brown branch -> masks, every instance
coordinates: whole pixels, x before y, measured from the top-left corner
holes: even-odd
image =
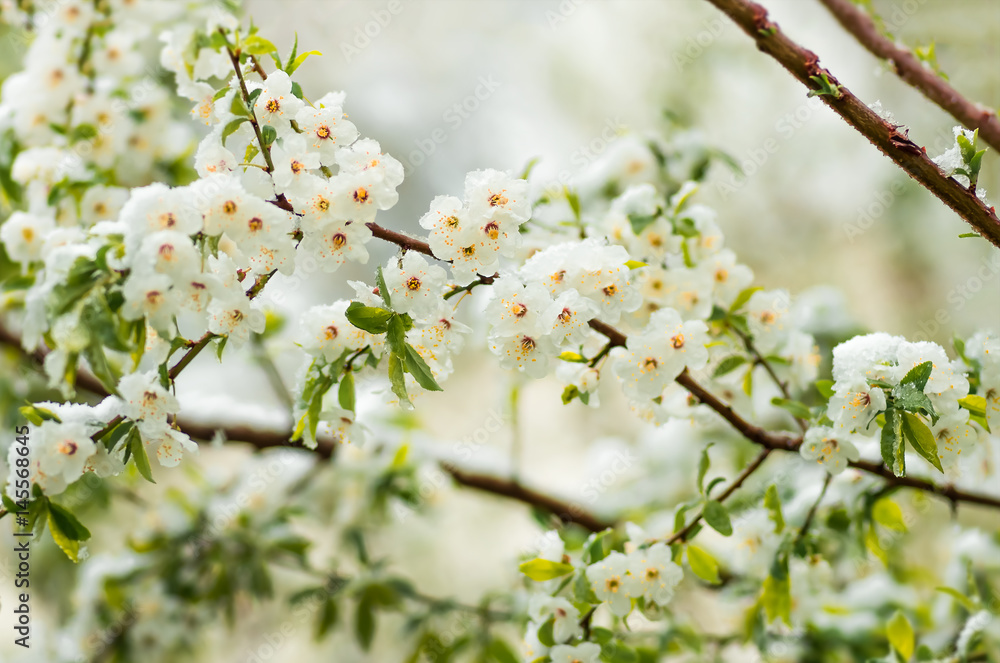
[[[819,95],[822,101],[906,172],[968,222],[977,232],[996,246],[1000,248],[1000,222],[993,208],[989,208],[971,191],[943,173],[926,154],[926,150],[916,145],[896,126],[885,121],[845,87],[827,70],[818,65],[818,56],[789,39],[769,18],[766,8],[748,0],[707,0],[724,13],[754,39],[759,49],[776,60],[798,80],[811,90],[816,90],[816,83],[811,77],[826,77],[834,89],[839,90],[838,95],[826,94]]]
[[[727,499],[738,489],[739,489],[749,476],[753,474],[764,462],[770,454],[772,450],[765,447],[737,477],[730,485],[716,500],[721,503]],[[690,523],[670,536],[666,541],[667,546],[675,543],[685,541],[691,532],[701,520],[703,516],[703,511],[695,516]]]
[[[374,237],[384,240],[397,245],[405,249],[417,252],[431,257],[436,258],[427,243],[420,240],[401,233],[383,227],[373,222],[370,222],[365,225],[371,230]]]
[[[769,450],[797,452],[802,443],[802,438],[768,431],[745,420],[728,405],[695,381],[686,369],[675,379],[701,402],[707,405],[726,420],[730,425],[750,441]],[[961,490],[949,485],[943,486],[915,477],[897,477],[881,464],[865,461],[851,461],[848,466],[881,477],[891,486],[912,488],[941,496],[955,503],[963,502],[982,505],[1000,509],[1000,498]],[[591,320],[589,326],[609,339],[609,344],[618,347],[626,347],[627,337],[615,328],[598,320]]]
[[[1000,151],[1000,120],[996,113],[966,99],[943,78],[926,66],[908,49],[898,46],[880,32],[872,19],[849,0],[820,0],[846,30],[852,34],[866,49],[879,58],[891,62],[897,75],[968,128],[979,130],[979,136],[994,149]]]

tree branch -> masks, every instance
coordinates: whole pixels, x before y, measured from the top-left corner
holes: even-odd
[[[702,402],[707,405],[726,420],[730,425],[750,441],[769,450],[797,452],[802,443],[802,438],[768,431],[745,420],[728,405],[695,381],[685,369],[675,380]],[[889,486],[911,488],[942,496],[953,503],[966,502],[1000,509],[1000,498],[988,495],[961,490],[949,485],[943,486],[915,477],[897,477],[883,465],[863,460],[850,462],[849,466],[883,478]],[[627,337],[615,328],[598,320],[591,320],[589,326],[609,339],[611,346],[626,347]]]
[[[980,137],[994,149],[1000,152],[1000,120],[996,113],[966,99],[943,78],[927,67],[908,49],[900,47],[880,32],[871,17],[848,0],[820,0],[844,28],[854,36],[860,44],[877,57],[891,62],[896,73],[901,79],[924,94],[927,98],[949,113],[962,124],[971,129],[978,129]]]
[[[370,222],[365,225],[372,231],[373,236],[397,245],[405,249],[417,252],[431,257],[436,258],[427,243],[415,238],[409,236],[383,227],[373,222]]]
[[[730,497],[746,480],[750,476],[761,466],[770,454],[772,450],[765,447],[737,477],[730,485],[716,500],[721,503]],[[691,532],[703,517],[703,512],[699,512],[687,525],[670,536],[666,541],[667,546],[675,543],[685,541]]]
[[[981,235],[1000,249],[1000,222],[993,208],[989,208],[971,191],[943,173],[926,154],[926,150],[916,145],[896,126],[885,121],[845,87],[827,70],[818,66],[818,56],[789,39],[769,18],[766,8],[747,0],[707,0],[725,14],[755,40],[759,49],[776,60],[798,80],[811,90],[816,90],[816,83],[812,77],[826,77],[832,88],[839,91],[837,96],[830,94],[819,95],[823,102],[839,115],[907,173],[963,218]]]

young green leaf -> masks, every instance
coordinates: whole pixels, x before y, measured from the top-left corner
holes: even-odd
[[[133,427],[129,432],[128,445],[131,455],[134,459],[135,465],[141,476],[151,483],[155,483],[153,478],[147,453],[138,428]]]
[[[382,267],[380,265],[376,271],[376,284],[380,296],[385,303],[387,308],[391,308],[391,301],[389,291],[385,283]]]
[[[403,363],[398,354],[394,352],[390,354],[388,361],[388,374],[393,393],[399,398],[401,403],[411,404],[410,400],[407,394],[404,375],[404,368]]]
[[[730,536],[733,531],[731,520],[727,510],[724,505],[715,500],[708,500],[705,504],[703,511],[703,517],[707,524],[724,536]]]
[[[902,379],[899,384],[914,384],[917,390],[923,392],[927,382],[933,370],[933,363],[930,361],[926,361],[910,369]]]
[[[379,334],[386,333],[390,319],[396,314],[383,308],[366,306],[360,302],[355,301],[348,306],[345,312],[347,319],[356,327],[372,334]]]
[[[742,365],[747,362],[747,358],[739,355],[731,355],[722,359],[716,367],[712,377],[717,378],[727,374],[731,372]]]
[[[340,380],[338,391],[338,400],[340,407],[346,410],[354,411],[356,402],[354,371],[347,371]]]
[[[714,557],[706,551],[690,543],[687,547],[687,560],[692,572],[700,578],[712,584],[718,584],[721,582],[718,571],[718,564]]]
[[[519,565],[519,570],[530,579],[541,582],[564,576],[574,571],[574,567],[570,564],[566,564],[559,562],[555,562],[541,558],[537,558],[532,560],[524,562]]]
[[[887,636],[889,641],[892,646],[902,657],[906,661],[910,660],[914,652],[915,646],[915,635],[910,621],[898,610],[889,621],[886,628]]]
[[[710,466],[709,450],[714,443],[709,443],[703,450],[699,462],[697,485],[699,493],[705,493],[703,485],[705,476]]]
[[[435,380],[429,367],[425,361],[413,346],[405,344],[404,364],[407,372],[411,374],[422,387],[430,391],[442,391],[442,389]]]
[[[908,412],[901,412],[901,425],[904,436],[909,441],[911,446],[926,460],[937,469],[943,473],[943,469],[939,457],[936,441],[933,434],[926,424],[916,416]]]
[[[763,503],[769,514],[769,518],[774,522],[775,526],[774,532],[779,534],[783,531],[785,524],[779,495],[775,484],[770,484],[765,492]]]

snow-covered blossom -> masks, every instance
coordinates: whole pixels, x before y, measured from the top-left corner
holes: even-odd
[[[883,389],[879,387],[871,387],[863,380],[855,378],[852,382],[840,384],[830,400],[828,407],[828,415],[833,421],[836,428],[845,433],[855,432],[865,434],[871,434],[879,431],[875,420],[878,414],[886,409],[886,398]]]
[[[54,219],[47,217],[16,211],[0,227],[0,238],[3,242],[7,254],[12,260],[24,263],[32,262],[41,259],[42,248],[48,235],[55,229]]]
[[[157,436],[168,427],[167,417],[177,412],[180,406],[178,400],[160,384],[157,375],[152,372],[128,374],[119,380],[118,388],[122,401],[122,414],[137,423],[141,432],[147,436]]]
[[[643,596],[648,601],[662,606],[668,603],[673,596],[675,588],[683,578],[683,571],[677,564],[672,561],[672,552],[669,546],[662,543],[658,543],[646,549],[637,549],[628,556],[630,563],[630,572],[635,582],[636,598]]]
[[[632,562],[627,556],[616,551],[610,553],[607,557],[586,568],[586,575],[596,596],[602,601],[607,602],[615,615],[624,616],[630,612],[632,606],[631,602],[633,598],[637,598],[643,591],[637,581],[636,577],[631,574]]]
[[[310,356],[322,356],[329,362],[335,361],[347,350],[356,351],[370,345],[381,349],[382,336],[375,336],[356,327],[348,321],[345,312],[351,301],[341,300],[332,304],[313,307],[302,315],[296,335],[296,341]]]
[[[255,307],[249,299],[241,293],[213,299],[207,310],[209,317],[208,329],[211,333],[227,336],[227,347],[238,347],[244,344],[249,338],[251,333],[263,333],[265,326],[265,317],[263,312]]]
[[[579,611],[566,599],[539,594],[532,596],[529,605],[528,615],[534,622],[543,623],[550,618],[554,619],[553,626],[553,638],[556,643],[563,643],[581,634],[582,628],[579,623],[581,617]]]
[[[445,284],[446,273],[440,266],[430,264],[422,255],[409,250],[400,258],[391,258],[383,271],[383,276],[388,289],[393,308],[399,313],[410,313],[414,318],[423,319],[434,317],[441,308]]]
[[[623,382],[623,389],[628,397],[635,400],[648,400],[659,396],[667,385],[685,369],[697,370],[704,366],[708,360],[706,324],[698,320],[682,321],[679,314],[672,309],[661,309],[653,314],[642,333],[630,335],[627,341],[626,352],[614,362],[614,371]]]
[[[821,465],[831,474],[838,474],[846,468],[849,461],[856,461],[860,456],[857,448],[845,434],[839,434],[833,428],[825,426],[815,426],[806,431],[799,450],[801,456],[807,460],[817,462]]]

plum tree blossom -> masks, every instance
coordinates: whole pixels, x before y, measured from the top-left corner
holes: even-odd
[[[35,584],[46,621],[43,660],[208,660],[213,627],[237,629],[278,605],[322,641],[350,636],[372,661],[405,644],[407,660],[557,663],[722,659],[790,653],[798,660],[990,661],[997,653],[998,546],[987,519],[999,509],[1000,339],[994,330],[959,329],[950,344],[862,329],[828,293],[768,286],[775,274],[726,245],[726,235],[744,221],[708,208],[704,188],[725,152],[697,131],[616,131],[575,175],[538,176],[527,153],[520,164],[477,156],[470,173],[429,178],[438,191],[399,209],[405,171],[394,136],[365,136],[373,125],[340,90],[312,89],[298,69],[319,52],[272,42],[264,27],[242,17],[234,3],[66,0],[60,3],[0,2],[0,21],[25,38],[23,61],[0,88],[0,397],[8,431],[3,516],[33,546],[58,546],[57,582]],[[1000,225],[981,185],[984,141],[997,148],[995,118],[973,106],[946,152],[932,160],[880,104],[866,105],[746,0],[710,0],[819,97],[997,247]],[[439,598],[404,572],[428,543],[465,555],[441,535],[452,522],[438,515],[451,490],[461,486],[532,507],[515,555],[505,550],[468,562],[477,572],[497,571],[476,599]],[[866,3],[823,2],[838,11],[896,50]],[[586,472],[574,496],[525,458],[555,458],[559,470]],[[494,390],[504,403],[457,443],[447,437],[493,403]],[[935,59],[931,48],[906,78],[924,86]],[[915,566],[903,546],[925,545],[935,564]],[[939,497],[959,516],[945,523],[930,506]],[[490,390],[474,385],[473,370],[488,371]],[[967,503],[984,508],[983,520],[965,516]],[[583,454],[581,435],[601,437]],[[691,615],[712,610],[712,626]]]

